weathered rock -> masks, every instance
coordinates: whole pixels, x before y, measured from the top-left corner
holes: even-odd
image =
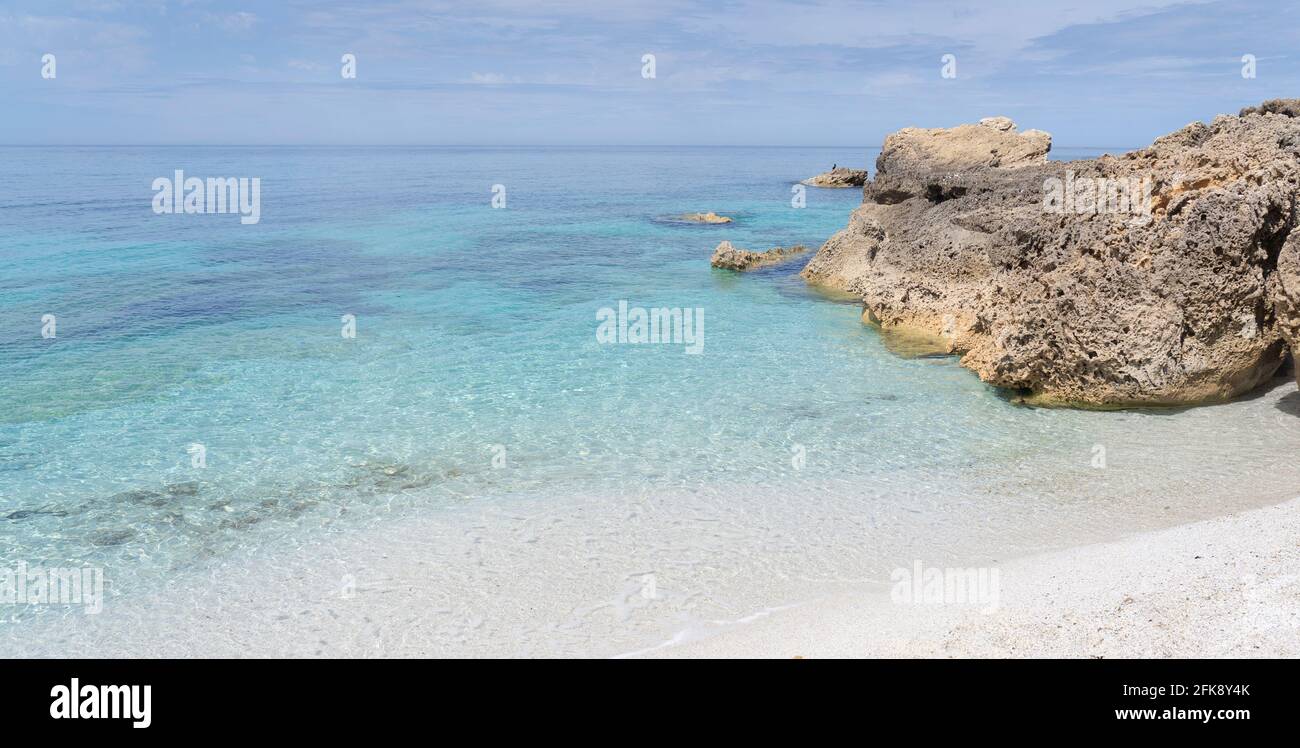
[[[1300,384],[1300,232],[1291,231],[1287,236],[1277,257],[1275,270],[1269,280],[1269,297],[1273,305],[1280,333],[1291,349],[1297,383]],[[1300,118],[1300,99],[1273,99],[1265,102],[1258,107],[1248,107],[1243,109],[1240,116],[1278,114],[1291,118]]]
[[[717,268],[741,271],[750,270],[783,262],[795,256],[806,252],[808,248],[803,245],[798,245],[788,248],[777,247],[767,251],[759,252],[737,248],[728,241],[723,241],[715,249],[711,259],[711,265]]]
[[[936,337],[986,382],[1023,391],[1032,402],[1105,407],[1198,403],[1232,398],[1269,379],[1284,359],[1284,334],[1295,346],[1300,333],[1300,238],[1291,237],[1300,172],[1300,120],[1287,116],[1300,102],[1271,102],[1237,117],[1219,116],[1209,125],[1196,122],[1133,153],[1074,162],[1046,162],[1051,136],[1033,130],[1017,134],[1003,117],[945,130],[904,129],[886,139],[873,179],[845,229],[830,238],[802,272],[806,279],[862,296],[867,322]]]
[[[1007,117],[1003,116],[981,118],[978,124],[984,127],[990,127],[997,130],[1014,132],[1016,128],[1014,121]]]
[[[734,220],[729,217],[719,215],[711,211],[706,213],[692,213],[681,216],[682,219],[687,221],[712,224],[730,223]]]
[[[1244,117],[1251,114],[1266,114],[1273,113],[1291,117],[1300,117],[1300,99],[1272,99],[1264,102],[1258,106],[1252,107],[1246,107],[1240,110],[1239,116]]]
[[[805,180],[801,184],[825,188],[839,188],[862,187],[868,179],[868,170],[851,169],[846,167],[838,167],[831,170]]]
[[[932,200],[950,199],[964,194],[973,175],[994,167],[1009,169],[1045,164],[1051,145],[1051,135],[1036,129],[1017,134],[1014,122],[1005,117],[984,118],[977,126],[968,124],[949,129],[928,129],[906,128],[888,136],[877,161],[877,177],[867,188],[866,200],[881,203],[895,203],[920,195]]]
[[[1271,279],[1270,296],[1273,302],[1280,333],[1289,345],[1295,360],[1300,364],[1300,232],[1292,232],[1284,244],[1278,258],[1276,270]],[[1298,385],[1300,383],[1300,365],[1296,365],[1295,370]]]

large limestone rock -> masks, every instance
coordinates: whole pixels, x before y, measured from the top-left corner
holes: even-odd
[[[1280,331],[1290,346],[1293,353],[1300,360],[1300,232],[1292,232],[1284,244],[1278,259],[1276,271],[1271,278],[1271,294]],[[1300,384],[1300,366],[1296,366],[1297,383]]]
[[[1295,346],[1300,337],[1300,238],[1291,238],[1300,169],[1300,119],[1293,117],[1297,102],[1288,100],[1191,125],[1124,156],[1069,162],[1046,161],[1051,136],[1034,130],[1020,132],[1004,117],[944,130],[905,129],[887,137],[873,179],[845,228],[826,242],[802,273],[808,280],[862,296],[865,319],[885,329],[933,337],[988,383],[1022,391],[1032,402],[1103,407],[1197,403],[1228,399],[1271,378],[1285,356],[1284,335]]]
[[[934,199],[944,199],[963,195],[971,172],[996,167],[1011,169],[1046,163],[1051,144],[1050,135],[1036,129],[1017,134],[1013,121],[1005,117],[984,118],[976,125],[962,125],[949,129],[929,129],[905,128],[887,137],[877,162],[877,177],[867,188],[866,200],[881,203],[896,203],[918,194]]]

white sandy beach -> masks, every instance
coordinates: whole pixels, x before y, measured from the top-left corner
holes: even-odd
[[[340,522],[309,531],[266,523],[238,531],[243,546],[172,568],[161,586],[124,553],[106,567],[103,611],[90,616],[74,605],[33,610],[0,624],[0,651],[10,656],[207,657],[609,657],[1062,656],[1300,656],[1300,528],[1293,383],[1284,382],[1252,399],[1170,415],[1126,414],[1105,416],[1165,450],[1164,458],[1115,432],[1079,434],[1062,452],[1015,452],[1006,460],[963,465],[960,485],[923,485],[924,474],[904,472],[867,479],[648,491],[515,494],[398,511],[371,521]],[[902,605],[891,602],[891,571],[919,559],[927,567],[995,567],[999,575],[997,611],[987,616],[962,605]],[[1205,433],[1203,421],[1212,421],[1232,438],[1215,444],[1183,437]],[[1093,441],[1109,444],[1107,469],[1089,467]],[[1252,453],[1242,452],[1263,430],[1273,436]]]
[[[1299,497],[1282,504],[1101,543],[1017,559],[1001,565],[999,609],[986,615],[973,606],[895,604],[886,587],[875,586],[774,612],[700,640],[660,648],[640,654],[661,657],[1072,657],[1092,658],[1175,657],[1295,657],[1300,655],[1300,501]]]
[[[434,549],[462,548],[433,524],[414,525],[403,538],[366,536],[366,550],[349,542],[342,557],[333,542],[307,546],[268,565],[235,559],[208,573],[177,575],[167,595],[130,595],[107,602],[102,616],[69,615],[46,629],[0,627],[0,651],[66,656],[107,650],[114,656],[581,656],[748,658],[837,657],[1300,657],[1300,497],[1281,504],[1093,544],[1016,558],[999,564],[997,610],[986,614],[973,605],[894,604],[888,582],[842,582],[820,588],[835,591],[823,597],[764,610],[761,595],[721,616],[706,615],[667,631],[639,615],[653,611],[633,584],[607,604],[572,609],[573,600],[601,593],[600,579],[611,571],[594,557],[572,566],[567,584],[522,564],[510,564],[513,572],[496,576],[470,600],[460,598],[446,557],[435,561]],[[345,570],[357,573],[356,595],[346,599],[333,586]],[[559,552],[541,535],[520,552],[553,554]]]

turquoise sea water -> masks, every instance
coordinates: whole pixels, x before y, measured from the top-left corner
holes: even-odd
[[[797,276],[803,260],[741,276],[709,268],[709,254],[721,239],[753,249],[802,243],[813,249],[844,224],[861,192],[808,188],[806,208],[791,207],[791,185],[834,164],[863,165],[876,156],[864,148],[3,148],[0,155],[0,565],[103,566],[114,595],[148,594],[178,572],[196,573],[236,552],[296,547],[313,533],[347,533],[395,519],[591,496],[612,504],[631,497],[709,493],[716,508],[760,491],[783,504],[771,519],[793,534],[816,524],[814,495],[888,516],[917,516],[921,524],[825,541],[905,549],[924,545],[924,528],[976,523],[987,537],[1010,542],[1053,515],[1089,518],[1100,535],[1296,494],[1300,404],[1285,386],[1239,404],[1177,412],[1092,413],[1019,407],[947,358],[901,358],[859,321],[859,305],[811,292]],[[178,169],[197,177],[260,177],[261,220],[244,226],[236,215],[155,215],[150,184]],[[703,352],[692,356],[679,345],[600,345],[596,312],[619,304],[704,310]],[[720,227],[682,222],[677,215],[715,210],[736,220]],[[341,336],[343,315],[356,315],[356,338]],[[56,337],[41,337],[43,316],[55,315]],[[505,186],[506,207],[491,207],[496,184]],[[203,445],[206,465],[193,465],[192,445]]]
[[[127,547],[161,541],[177,532],[149,502],[109,501],[116,494],[199,480],[203,503],[228,502],[236,519],[274,514],[257,510],[265,499],[326,504],[330,513],[389,498],[390,489],[417,483],[426,504],[523,487],[643,482],[677,484],[781,469],[789,422],[814,415],[817,399],[796,393],[824,364],[803,354],[830,348],[852,362],[851,347],[863,338],[850,308],[819,303],[785,268],[745,280],[709,271],[709,251],[724,237],[744,246],[821,242],[843,219],[857,192],[814,190],[806,210],[790,208],[792,177],[852,152],[702,150],[214,149],[8,149],[1,179],[14,190],[0,204],[7,271],[1,291],[4,389],[0,434],[4,511],[46,509],[73,513],[9,526],[26,554],[56,553],[43,527],[67,542],[107,529],[133,532]],[[244,226],[233,215],[154,215],[149,184],[176,167],[196,176],[250,175],[262,178],[262,220]],[[623,300],[634,306],[704,308],[706,356],[687,356],[680,347],[603,347],[595,342],[596,310]],[[737,219],[727,227],[690,225],[675,215],[714,209]],[[732,421],[760,398],[771,412],[743,426]],[[187,451],[193,443],[206,448],[206,469],[194,471]],[[494,445],[502,445],[509,471],[491,471]],[[506,209],[491,208],[493,184],[506,185]],[[57,315],[57,338],[39,335],[45,314]],[[340,335],[345,313],[356,316],[356,339]],[[200,545],[209,539],[184,523],[179,531]],[[739,447],[753,455],[739,459],[718,454]],[[820,341],[818,326],[844,328]],[[400,479],[369,468],[403,470]]]

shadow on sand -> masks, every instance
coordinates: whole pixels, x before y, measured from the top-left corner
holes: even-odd
[[[1294,391],[1284,396],[1275,404],[1275,408],[1282,413],[1289,415],[1300,420],[1300,391]]]

